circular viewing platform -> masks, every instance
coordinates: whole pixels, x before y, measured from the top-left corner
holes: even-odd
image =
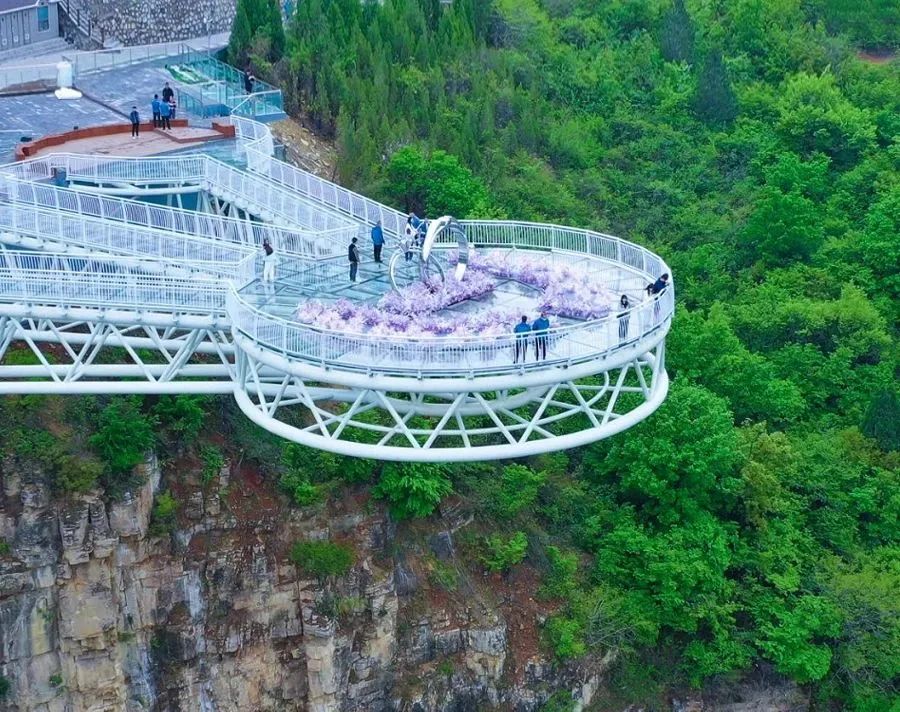
[[[272,286],[257,280],[231,292],[226,306],[237,338],[272,364],[308,376],[315,372],[335,382],[359,382],[358,375],[394,379],[492,379],[512,375],[511,383],[547,381],[546,371],[563,368],[591,374],[633,357],[635,347],[663,339],[669,325],[674,303],[671,286],[650,298],[645,288],[669,269],[657,256],[638,246],[608,235],[557,226],[509,222],[463,221],[463,225],[474,253],[462,280],[415,282],[394,292],[389,276],[388,254],[380,265],[371,259],[371,244],[362,244],[368,258],[361,263],[356,282],[350,282],[347,259],[282,263]],[[449,275],[457,260],[456,244],[438,244],[433,254]],[[514,329],[524,315],[530,329],[543,311],[550,323],[545,328],[516,335]],[[415,265],[417,254],[407,263],[400,247],[400,265]]]

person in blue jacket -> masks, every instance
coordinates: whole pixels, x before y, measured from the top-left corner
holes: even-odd
[[[159,96],[155,94],[152,103],[151,101],[152,114],[153,128],[159,128],[161,124],[160,121],[160,103]]]
[[[159,102],[160,120],[160,128],[166,130],[171,130],[170,117],[170,105],[165,102]]]
[[[371,231],[371,237],[373,245],[374,255],[374,261],[379,264],[382,264],[381,254],[385,241],[381,222],[379,219],[373,227]]]
[[[531,326],[529,326],[527,316],[523,315],[520,322],[514,327],[515,339],[515,354],[514,363],[518,363],[520,351],[523,363],[525,363],[527,355],[528,335],[531,331]]]
[[[134,139],[139,137],[139,129],[140,121],[139,114],[137,110],[136,106],[133,106],[129,116],[131,123],[131,135]]]
[[[546,360],[547,354],[547,331],[550,327],[550,323],[547,317],[546,311],[541,311],[540,317],[535,320],[531,328],[535,336],[534,340],[535,350],[535,356],[536,360]]]

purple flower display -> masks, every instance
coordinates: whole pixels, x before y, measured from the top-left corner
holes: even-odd
[[[599,285],[596,272],[581,264],[555,263],[549,256],[537,257],[533,253],[504,250],[496,250],[482,254],[471,255],[464,279],[458,282],[451,274],[444,282],[416,283],[384,295],[375,306],[342,299],[329,303],[313,300],[301,302],[295,315],[297,321],[327,330],[376,336],[402,336],[412,339],[425,339],[437,337],[508,336],[522,311],[491,309],[471,314],[438,315],[441,311],[455,304],[489,295],[496,288],[498,279],[514,280],[543,291],[535,308],[560,316],[581,320],[593,320],[606,317],[618,298],[617,294]],[[455,265],[456,255],[450,252],[448,262]]]

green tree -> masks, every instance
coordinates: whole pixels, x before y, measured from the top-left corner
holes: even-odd
[[[616,440],[600,449],[592,447],[584,459],[585,475],[601,481],[616,481],[624,499],[631,502],[650,518],[664,524],[695,519],[708,507],[727,512],[740,488],[737,469],[740,455],[730,413],[725,402],[705,389],[697,386],[681,386],[675,385],[665,403],[653,418],[633,428],[627,438]]]
[[[785,82],[778,105],[778,115],[776,126],[783,138],[793,149],[806,156],[819,152],[830,156],[837,166],[845,167],[855,162],[861,154],[873,146],[876,134],[872,114],[866,109],[856,107],[842,95],[833,75],[826,73],[818,76],[802,73],[794,76]]]
[[[253,38],[253,29],[245,0],[239,0],[236,7],[236,11],[229,38],[228,51],[229,62],[234,66],[244,68],[247,64],[250,48]]]
[[[507,571],[524,560],[528,547],[528,540],[525,532],[519,531],[508,537],[497,534],[487,537],[484,542],[485,550],[482,556],[482,561],[488,570],[496,573]]]
[[[433,465],[422,463],[401,464],[397,463],[389,463],[385,465],[380,481],[373,490],[374,495],[387,501],[392,515],[398,519],[426,517],[432,513],[443,498],[452,492],[452,486],[448,478],[446,468],[441,465]]]
[[[115,397],[100,413],[97,431],[90,439],[91,444],[105,464],[108,471],[114,475],[126,473],[143,461],[155,440],[153,429],[155,424],[155,418],[142,414],[140,398],[135,397]]]

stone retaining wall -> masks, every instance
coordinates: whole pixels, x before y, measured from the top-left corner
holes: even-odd
[[[84,4],[88,7],[94,22],[100,25],[108,36],[114,37],[125,45],[150,44],[198,37],[230,30],[235,12],[236,0],[84,0]]]

